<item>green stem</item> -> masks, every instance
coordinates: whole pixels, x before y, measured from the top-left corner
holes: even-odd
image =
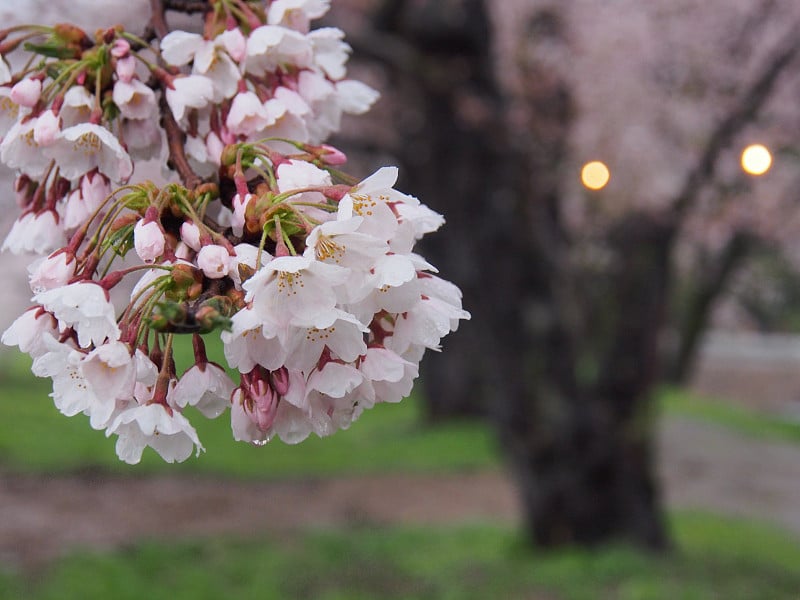
[[[267,230],[266,223],[262,229],[262,235],[259,244],[256,262],[255,268],[257,272],[261,267],[261,261],[267,237]]]

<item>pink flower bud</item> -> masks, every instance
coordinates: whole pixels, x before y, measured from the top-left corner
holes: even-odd
[[[130,83],[135,75],[136,62],[134,57],[131,54],[117,60],[116,67],[116,72],[118,79],[126,83]]]
[[[139,257],[146,263],[151,263],[164,253],[165,245],[165,237],[158,223],[154,221],[144,222],[147,220],[139,220],[134,229],[134,247]]]
[[[288,372],[285,367],[281,367],[281,368],[271,373],[271,379],[273,387],[279,396],[285,396],[289,390],[290,380]]]
[[[79,189],[75,189],[69,194],[64,205],[63,214],[63,222],[65,229],[70,230],[76,229],[85,222],[91,213],[89,211]]]
[[[346,155],[340,150],[332,146],[324,144],[320,147],[322,151],[320,157],[325,164],[336,166],[345,164],[347,161]]]
[[[111,193],[111,187],[108,179],[103,175],[95,171],[94,173],[85,175],[81,180],[81,194],[83,199],[86,203],[89,211],[93,212],[98,209]]]
[[[196,251],[201,250],[200,231],[196,224],[190,221],[186,221],[181,226],[180,232],[181,234],[181,240],[190,248]]]
[[[245,222],[245,215],[248,204],[252,198],[252,194],[245,194],[243,198],[240,194],[236,194],[232,199],[233,214],[231,220],[231,225],[234,235],[240,236],[242,235]]]
[[[226,127],[222,126],[220,129],[220,138],[225,145],[232,144],[237,142],[237,136]]]
[[[130,45],[128,41],[123,39],[117,39],[115,41],[110,51],[112,56],[116,58],[123,58],[127,56],[130,52]]]
[[[197,258],[197,265],[209,279],[220,279],[228,275],[231,262],[231,257],[228,251],[224,247],[216,245],[208,245],[200,249]]]
[[[60,131],[60,122],[59,118],[51,109],[44,112],[39,116],[33,129],[33,136],[36,143],[41,147],[49,146],[55,141]]]
[[[273,424],[276,416],[279,403],[279,397],[265,381],[261,380],[257,380],[250,385],[247,390],[253,401],[253,411],[248,413],[251,419],[261,431],[267,431]]]
[[[225,145],[217,134],[212,131],[206,136],[206,149],[209,157],[215,164],[220,165],[221,163],[221,158]]]
[[[29,107],[34,107],[37,103],[41,95],[42,87],[41,80],[27,78],[22,80],[12,87],[10,94],[12,101],[22,106]]]
[[[34,294],[38,294],[48,290],[60,287],[67,285],[75,273],[77,262],[71,253],[59,251],[46,258],[39,259],[28,267],[30,288]]]

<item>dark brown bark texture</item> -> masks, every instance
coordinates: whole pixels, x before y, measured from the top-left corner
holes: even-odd
[[[464,291],[464,304],[474,317],[449,339],[444,354],[425,357],[423,381],[432,419],[455,414],[487,414],[493,419],[519,485],[530,539],[540,545],[595,544],[621,538],[657,550],[668,546],[653,463],[651,393],[660,373],[659,339],[673,290],[671,255],[683,221],[703,187],[712,180],[719,156],[760,109],[781,72],[794,60],[800,40],[796,35],[780,42],[773,57],[714,130],[671,207],[661,212],[630,212],[599,234],[573,239],[562,221],[560,188],[574,113],[570,87],[553,66],[538,62],[537,44],[569,46],[569,34],[557,4],[545,3],[534,12],[516,66],[524,70],[523,88],[511,99],[495,78],[488,2],[481,0],[386,0],[376,14],[374,31],[354,40],[356,49],[387,66],[402,137],[395,152],[403,165],[404,187],[447,216],[446,228],[427,243],[423,253]],[[722,260],[686,319],[685,360],[689,363],[721,282],[725,282],[748,248],[732,246],[729,266]],[[522,99],[527,107],[528,120],[509,128],[508,110]],[[600,265],[580,259],[598,247],[605,258]]]
[[[621,537],[652,547],[663,547],[665,538],[652,471],[649,422],[645,410],[657,340],[652,325],[662,313],[669,232],[635,215],[619,227],[615,242],[623,263],[616,266],[615,297],[599,296],[617,326],[609,340],[602,372],[610,374],[585,386],[578,378],[579,347],[577,334],[584,319],[575,315],[577,294],[584,294],[570,270],[569,244],[560,221],[559,177],[573,111],[569,89],[558,76],[530,63],[526,96],[536,117],[524,131],[510,131],[505,125],[505,101],[492,72],[490,23],[482,1],[386,3],[382,27],[412,48],[395,74],[397,89],[414,97],[423,123],[417,134],[406,136],[400,150],[407,186],[448,219],[446,228],[423,251],[464,291],[465,306],[474,316],[448,341],[445,353],[426,357],[423,381],[431,417],[480,412],[493,416],[519,482],[531,539],[542,546],[602,542]],[[531,25],[532,36],[560,36],[558,14],[544,9]],[[659,235],[663,241],[644,253],[637,246]]]

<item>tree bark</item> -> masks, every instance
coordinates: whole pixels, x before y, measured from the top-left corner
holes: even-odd
[[[651,441],[652,429],[643,417],[637,422],[606,410],[622,399],[584,398],[578,405],[552,395],[549,400],[542,394],[537,401],[565,413],[557,424],[553,419],[546,420],[550,431],[533,437],[522,432],[521,441],[528,442],[513,453],[513,466],[522,495],[528,536],[540,547],[556,547],[567,544],[594,545],[619,540],[654,549],[664,549],[667,545],[657,486],[654,479]]]
[[[481,0],[439,1],[409,3],[398,13],[398,2],[392,2],[392,28],[418,52],[418,64],[403,67],[421,103],[424,125],[418,138],[404,139],[407,151],[402,157],[410,188],[449,218],[446,230],[424,252],[463,288],[466,307],[474,316],[448,343],[447,353],[426,358],[424,380],[430,414],[437,416],[468,412],[482,406],[493,418],[518,480],[530,539],[543,547],[571,543],[592,544],[622,538],[654,549],[667,546],[651,457],[651,428],[647,410],[665,282],[669,229],[638,216],[619,228],[616,250],[624,260],[612,289],[617,290],[608,307],[615,322],[601,369],[617,374],[582,382],[579,372],[582,312],[593,308],[581,303],[580,283],[569,262],[570,243],[560,218],[560,170],[567,153],[567,140],[573,113],[570,90],[558,74],[534,63],[528,65],[525,101],[531,104],[533,117],[524,131],[505,127],[506,100],[493,77],[487,10]],[[538,30],[549,36],[563,36],[557,9],[545,8],[536,15]],[[647,253],[636,246],[658,233],[660,242]],[[449,18],[456,9],[461,19]]]
[[[482,305],[481,288],[487,284],[482,255],[492,252],[479,222],[485,212],[485,199],[497,190],[492,170],[498,158],[495,140],[500,129],[488,41],[491,37],[489,22],[479,0],[412,3],[390,0],[377,15],[376,25],[403,40],[408,50],[394,53],[402,62],[395,73],[398,92],[412,95],[408,103],[415,110],[408,120],[421,119],[419,126],[406,133],[398,150],[403,167],[401,174],[406,187],[447,218],[444,233],[423,240],[421,251],[463,291],[465,308],[473,313],[473,322],[463,323],[458,332],[448,336],[446,352],[430,354],[422,364],[422,384],[426,399],[427,416],[431,420],[486,414],[486,407],[482,373],[487,342],[476,325],[492,307]],[[455,12],[461,19],[451,19]]]

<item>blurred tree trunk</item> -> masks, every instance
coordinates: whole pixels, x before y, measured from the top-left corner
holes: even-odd
[[[544,547],[570,543],[597,543],[621,537],[654,548],[666,544],[652,471],[650,424],[645,410],[656,343],[657,319],[661,316],[666,256],[663,245],[649,253],[638,250],[642,217],[619,228],[618,253],[629,262],[619,267],[618,295],[611,308],[620,318],[603,369],[616,369],[615,375],[585,386],[579,379],[576,351],[575,280],[570,268],[570,249],[561,224],[559,180],[573,111],[569,90],[557,75],[529,64],[527,98],[534,118],[523,130],[509,131],[505,119],[507,106],[493,76],[489,20],[481,0],[409,2],[389,2],[383,27],[406,40],[419,52],[408,74],[418,97],[423,122],[418,135],[405,138],[403,160],[408,186],[448,217],[446,232],[425,253],[463,289],[473,320],[448,341],[447,352],[427,358],[423,380],[432,416],[487,410],[494,418],[517,475],[531,539]],[[532,25],[534,35],[561,36],[558,13],[545,8]]]
[[[388,1],[377,15],[378,27],[402,37],[416,50],[397,87],[406,94],[413,89],[407,121],[416,124],[404,132],[398,152],[403,166],[401,175],[409,188],[447,218],[446,235],[431,236],[423,241],[423,251],[464,292],[466,308],[473,313],[476,323],[491,311],[481,290],[486,284],[485,255],[492,253],[487,232],[482,230],[481,218],[487,198],[497,193],[498,182],[493,171],[496,167],[502,128],[497,111],[498,99],[489,52],[490,24],[480,2],[470,1],[425,2],[416,4],[413,10],[404,10],[406,2]],[[421,367],[428,419],[435,420],[456,416],[485,415],[486,408],[482,374],[488,345],[479,328],[467,324],[447,339],[447,352],[429,354]]]
[[[412,113],[399,153],[404,164],[407,186],[448,217],[447,228],[425,252],[465,291],[465,306],[475,317],[448,341],[447,353],[427,359],[424,380],[432,416],[486,410],[493,418],[519,484],[530,539],[541,545],[594,544],[620,538],[657,550],[668,546],[652,459],[653,420],[650,397],[659,374],[659,340],[673,286],[671,258],[678,231],[701,191],[713,179],[719,156],[760,110],[781,74],[800,51],[800,39],[792,29],[758,75],[717,124],[671,206],[661,212],[630,212],[602,231],[572,239],[561,215],[563,172],[573,114],[571,91],[559,67],[543,62],[562,51],[569,55],[568,34],[559,3],[544,3],[534,12],[515,65],[524,72],[514,98],[494,80],[492,34],[485,0],[388,0],[379,14],[378,34],[371,46],[395,59],[395,99]],[[743,250],[736,239],[700,291],[684,325],[683,361],[689,365],[719,285],[729,277]]]

